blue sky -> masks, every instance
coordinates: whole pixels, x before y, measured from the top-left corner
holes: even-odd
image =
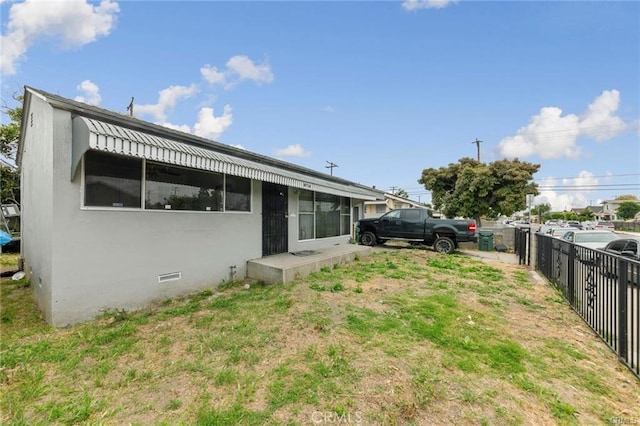
[[[439,168],[477,154],[475,140],[479,138],[482,162],[514,157],[542,165],[535,178],[542,190],[535,203],[549,202],[555,210],[583,207],[623,194],[640,194],[640,2],[407,1],[291,1],[287,2],[155,1],[0,1],[2,97],[6,103],[26,85],[123,113],[133,96],[136,117],[328,173],[327,161],[337,164],[334,175],[387,191],[394,187],[405,189],[413,199],[429,203],[430,194],[417,182],[424,168]]]

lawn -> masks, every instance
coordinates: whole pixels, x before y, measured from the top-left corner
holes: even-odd
[[[294,425],[343,423],[374,425],[488,424],[599,424],[620,420],[640,422],[640,383],[577,316],[551,287],[534,280],[524,267],[479,261],[458,255],[446,256],[422,249],[396,249],[377,253],[344,266],[330,267],[288,285],[266,285],[255,282],[235,282],[135,312],[111,311],[91,322],[60,329],[47,326],[37,311],[28,281],[1,281],[1,304],[0,424],[105,424]],[[3,268],[14,260],[3,254]]]

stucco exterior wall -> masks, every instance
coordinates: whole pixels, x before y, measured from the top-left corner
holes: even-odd
[[[46,318],[50,318],[53,310],[51,302],[53,261],[52,257],[53,247],[53,171],[53,109],[42,99],[34,97],[29,109],[24,111],[26,115],[26,130],[22,148],[21,177],[21,253],[25,261],[24,268],[30,280],[36,301]]]
[[[22,163],[25,168],[23,219],[25,260],[32,272],[32,280],[38,301],[49,323],[60,326],[93,318],[105,309],[136,309],[164,299],[215,286],[232,278],[231,266],[235,266],[235,278],[242,279],[246,274],[246,260],[261,257],[261,182],[252,181],[252,213],[243,213],[158,211],[82,208],[82,173],[78,173],[70,182],[71,152],[71,115],[67,112],[53,109],[38,101],[38,111],[33,111],[40,128],[29,132]],[[159,275],[181,272],[180,280],[159,283]]]

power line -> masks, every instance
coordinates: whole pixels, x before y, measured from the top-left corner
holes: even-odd
[[[631,184],[586,184],[564,185],[556,185],[540,186],[537,188],[590,188],[611,187],[615,187],[636,186],[640,186],[640,184],[633,183]]]
[[[592,176],[588,176],[588,178],[594,178],[599,177],[603,178],[616,177],[637,176],[640,176],[640,173],[633,173],[629,174],[616,174]],[[546,180],[559,179],[582,179],[579,177],[548,177],[546,178],[534,179],[534,181]]]

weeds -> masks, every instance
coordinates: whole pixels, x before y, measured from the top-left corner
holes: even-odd
[[[509,271],[459,256],[442,256],[427,250],[400,250],[375,254],[347,265],[333,265],[288,285],[267,286],[252,282],[248,292],[239,281],[168,301],[152,309],[136,312],[111,310],[92,322],[61,329],[48,328],[40,318],[27,283],[2,282],[2,304],[0,352],[0,405],[3,424],[91,424],[106,423],[203,424],[310,424],[316,412],[330,419],[359,419],[366,424],[418,424],[451,421],[472,424],[520,424],[539,420],[527,411],[529,406],[560,424],[576,422],[578,415],[605,422],[621,406],[633,406],[638,394],[638,388],[618,386],[624,373],[602,348],[588,350],[565,339],[563,333],[584,326],[573,316],[552,290],[530,285],[528,272],[520,269]],[[559,325],[551,322],[549,312],[566,311]],[[551,330],[544,335],[530,333],[546,327]],[[564,385],[571,393],[554,390]]]

